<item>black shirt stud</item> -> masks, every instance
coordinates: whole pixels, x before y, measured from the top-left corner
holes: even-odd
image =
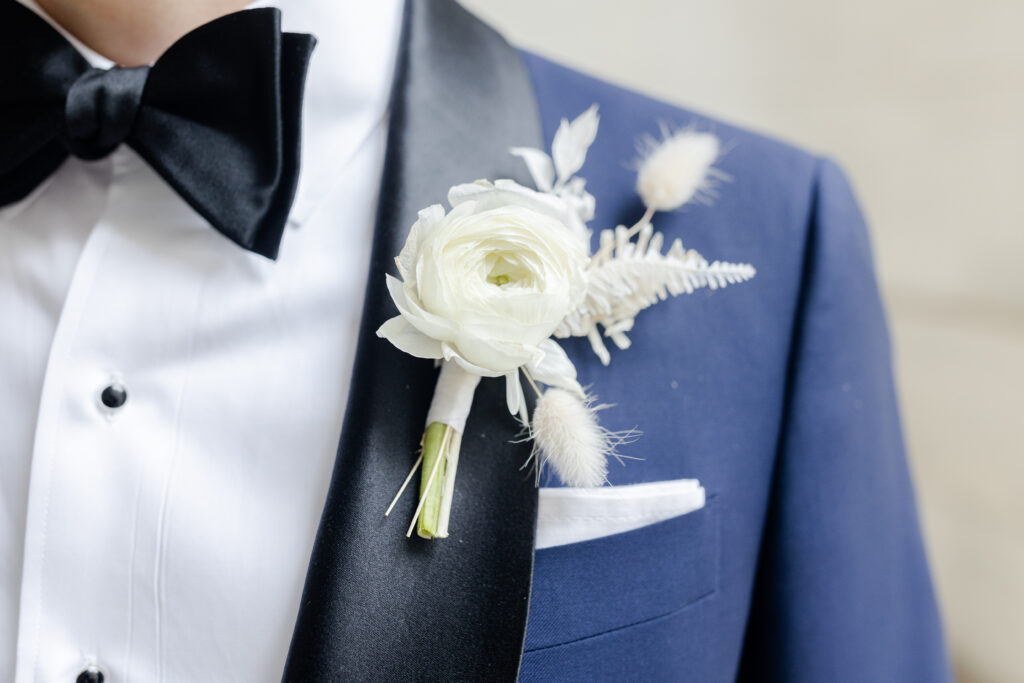
[[[104,388],[101,393],[100,398],[103,405],[111,409],[116,409],[122,407],[125,403],[127,399],[127,392],[124,386],[115,382]]]
[[[79,673],[76,679],[76,683],[104,683],[104,676],[101,670],[97,666],[91,665]]]

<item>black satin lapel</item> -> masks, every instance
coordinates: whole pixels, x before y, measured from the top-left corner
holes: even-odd
[[[512,145],[543,146],[534,93],[518,53],[495,33],[450,0],[410,0],[407,4],[369,280],[348,407],[335,468],[312,557],[284,677],[286,681],[368,680],[513,681],[517,676],[525,632],[532,572],[537,495],[532,479],[519,470],[530,450],[527,444],[512,444],[519,426],[505,410],[503,381],[485,379],[480,385],[463,441],[449,538],[432,541],[404,537],[417,500],[412,486],[388,519],[382,514],[413,463],[436,376],[432,363],[405,355],[374,335],[379,324],[396,313],[383,285],[419,209],[443,201],[450,185],[482,178],[522,177],[519,162],[507,153]]]

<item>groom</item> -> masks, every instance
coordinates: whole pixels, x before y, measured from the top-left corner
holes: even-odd
[[[950,678],[902,445],[885,328],[863,220],[844,176],[831,161],[600,82],[515,49],[450,0],[354,2],[287,0],[238,14],[245,1],[0,0],[0,306],[6,322],[0,341],[0,497],[0,679],[16,681],[278,681],[368,680],[943,681]],[[382,515],[412,463],[436,374],[432,363],[403,355],[373,333],[394,311],[383,284],[418,209],[440,201],[456,183],[526,175],[509,146],[547,148],[560,119],[600,106],[601,131],[582,171],[598,201],[595,230],[633,220],[642,212],[628,167],[637,139],[664,124],[710,130],[731,149],[716,165],[731,177],[713,204],[657,217],[657,229],[719,259],[755,263],[758,279],[745,287],[670,300],[638,316],[631,347],[603,367],[582,342],[565,345],[584,383],[597,385],[612,429],[639,427],[644,437],[623,452],[636,458],[609,474],[614,486],[699,478],[708,504],[691,512],[615,534],[535,550],[538,492],[519,470],[530,448],[517,443],[498,380],[483,380],[465,431],[449,539],[405,538],[415,500],[403,497],[389,519]]]

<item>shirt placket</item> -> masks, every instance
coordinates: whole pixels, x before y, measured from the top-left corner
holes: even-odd
[[[136,675],[159,681],[161,543],[173,444],[152,429],[155,415],[173,401],[174,388],[153,379],[161,373],[148,371],[166,348],[154,348],[141,333],[158,323],[151,318],[174,307],[174,301],[162,301],[159,306],[125,306],[118,303],[146,288],[139,276],[147,271],[145,252],[130,235],[147,218],[131,210],[132,172],[139,160],[123,148],[109,158],[113,170],[107,209],[84,245],[57,326],[46,369],[33,451],[25,542],[16,681],[74,681],[83,671],[100,670],[108,680],[129,680]]]

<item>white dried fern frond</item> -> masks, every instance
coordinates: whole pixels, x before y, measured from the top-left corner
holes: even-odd
[[[629,348],[630,342],[625,333],[632,329],[635,317],[640,311],[664,299],[705,287],[715,289],[751,279],[756,272],[752,265],[717,261],[710,263],[694,250],[684,250],[681,240],[676,239],[667,252],[662,253],[664,238],[661,232],[654,232],[651,223],[645,223],[634,242],[629,237],[629,231],[623,226],[601,232],[600,249],[593,256],[587,272],[588,284],[583,302],[565,318],[555,333],[556,337],[587,336],[595,352],[605,366],[610,363],[610,355],[602,340],[598,325],[604,328],[604,333],[621,349]]]

